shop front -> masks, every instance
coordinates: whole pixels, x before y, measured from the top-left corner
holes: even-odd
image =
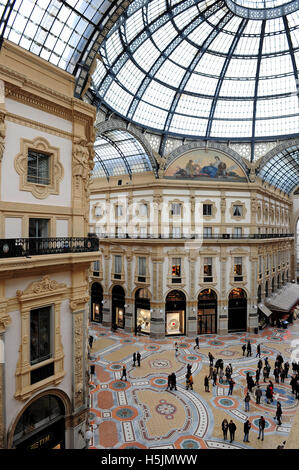
[[[198,310],[197,333],[200,334],[213,334],[217,333],[217,294],[211,289],[205,289],[199,293],[198,300]]]
[[[95,322],[102,323],[103,317],[103,291],[102,286],[98,282],[94,282],[92,285],[91,290],[91,321]]]
[[[15,428],[12,447],[16,449],[25,450],[25,451],[39,449],[43,450],[48,449],[65,449],[65,409],[62,400],[56,396],[52,395],[46,395],[39,398],[28,406],[19,419]]]
[[[150,294],[147,288],[141,288],[136,291],[135,296],[135,331],[148,334],[150,333],[151,319],[150,298]]]
[[[228,310],[228,331],[231,332],[242,331],[246,331],[247,325],[247,297],[246,293],[243,289],[239,288],[233,288],[229,295]]]
[[[115,285],[112,290],[112,326],[116,325],[119,328],[125,328],[125,294],[124,290],[121,286],[117,285]]]
[[[166,298],[165,315],[165,335],[185,335],[185,325],[186,303],[186,298],[184,293],[178,290],[173,290],[168,294]]]

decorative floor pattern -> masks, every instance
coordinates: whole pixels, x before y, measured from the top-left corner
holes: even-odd
[[[179,337],[167,338],[163,340],[154,340],[146,336],[136,336],[119,330],[113,334],[110,329],[94,323],[89,324],[89,332],[94,338],[94,346],[91,354],[90,365],[95,364],[95,374],[90,381],[90,420],[93,436],[89,448],[106,449],[140,448],[145,449],[189,449],[242,448],[270,449],[275,448],[285,440],[291,428],[293,418],[299,402],[291,392],[290,381],[292,370],[290,366],[289,376],[284,383],[276,384],[272,374],[276,357],[279,352],[291,364],[290,357],[293,350],[291,341],[297,339],[299,334],[299,320],[286,330],[267,328],[256,335],[249,333],[238,333],[223,335],[199,335],[199,350],[194,348],[195,342],[193,338]],[[271,368],[270,379],[274,384],[274,402],[267,405],[265,394],[266,385],[261,378],[260,383],[263,393],[260,405],[255,403],[254,390],[251,395],[250,410],[245,412],[244,397],[247,391],[246,380],[246,371],[255,374],[259,358],[256,356],[256,344],[261,344],[261,359],[268,357]],[[216,359],[223,358],[225,368],[230,362],[233,368],[234,390],[232,396],[228,396],[228,386],[226,382],[213,386],[210,380],[210,392],[205,392],[204,377],[209,374],[209,351]],[[224,418],[235,421],[237,428],[234,442],[225,441],[222,436],[221,423]],[[266,424],[264,441],[258,440],[258,421],[261,415],[265,416]],[[166,390],[168,374],[176,372],[177,380],[177,391]],[[186,390],[185,377],[188,363],[192,365],[193,390]],[[252,425],[249,437],[249,443],[243,443],[243,424],[247,417]],[[274,417],[278,399],[281,403],[283,412],[281,425],[279,427]],[[249,338],[252,344],[252,357],[243,356],[241,347]],[[133,367],[132,354],[139,351],[141,355],[141,365]],[[127,370],[127,381],[121,379],[122,367],[125,363]],[[178,355],[175,354],[175,341],[178,345]]]

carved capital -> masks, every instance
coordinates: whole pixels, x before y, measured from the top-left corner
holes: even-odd
[[[9,325],[11,324],[11,318],[6,312],[7,305],[7,301],[0,301],[0,333],[4,333]]]
[[[70,307],[73,312],[84,310],[87,302],[89,301],[89,296],[85,296],[80,298],[71,300],[70,303]]]

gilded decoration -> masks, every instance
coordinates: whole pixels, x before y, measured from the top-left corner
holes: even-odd
[[[28,191],[32,193],[32,195],[38,199],[44,199],[51,194],[58,195],[59,193],[59,185],[64,175],[64,170],[60,160],[60,150],[56,147],[52,147],[46,139],[42,137],[38,137],[32,140],[21,138],[20,145],[20,153],[14,158],[14,166],[16,171],[20,177],[20,182],[19,187],[20,191]],[[27,181],[28,169],[28,151],[31,150],[38,151],[49,155],[50,159],[49,171],[50,179],[49,184],[38,184]]]
[[[89,185],[90,177],[94,164],[94,152],[93,147],[94,143],[93,141],[89,142],[85,139],[79,138],[74,141],[73,146],[73,160],[72,173],[74,178],[75,186],[74,184],[75,193],[77,197],[84,197],[84,199],[89,196]]]
[[[5,146],[6,127],[5,124],[6,112],[2,109],[0,109],[0,163],[3,157]]]
[[[60,324],[60,309],[67,287],[65,283],[59,283],[55,280],[51,279],[45,275],[41,280],[30,283],[24,291],[17,290],[16,295],[19,302],[19,306],[21,319],[21,334],[19,350],[19,355],[16,370],[16,388],[15,399],[25,400],[31,397],[35,392],[40,390],[47,386],[52,385],[56,386],[62,381],[65,374],[64,367],[64,356]],[[53,348],[50,359],[31,366],[30,357],[30,313],[32,309],[44,307],[50,305],[52,308],[51,314],[53,319]],[[34,384],[31,384],[31,371],[51,363],[54,363],[54,375],[53,375]]]

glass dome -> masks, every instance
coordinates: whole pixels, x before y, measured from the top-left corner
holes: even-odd
[[[242,140],[259,140],[299,135],[298,79],[299,53],[299,0],[288,2],[280,0],[251,1],[247,0],[142,0],[134,0],[109,32],[99,50],[101,58],[93,75],[92,89],[103,104],[126,119],[154,131],[167,135],[177,135],[192,138]],[[258,12],[263,15],[254,19],[237,13],[237,7]],[[277,17],[268,18],[270,9],[274,10]],[[230,7],[233,2],[235,11]]]

